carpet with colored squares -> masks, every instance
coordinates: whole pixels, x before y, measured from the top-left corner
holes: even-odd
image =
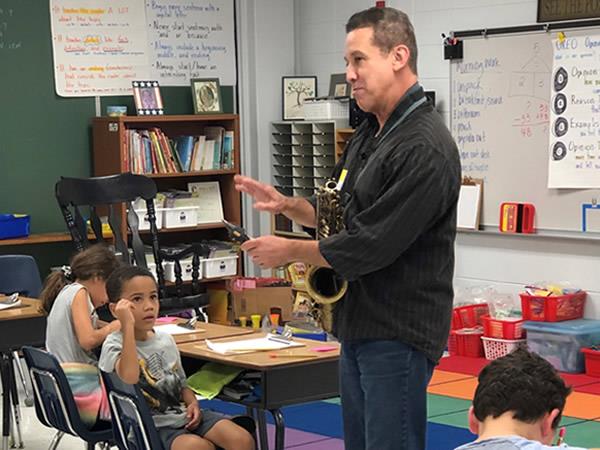
[[[451,450],[476,438],[468,429],[467,413],[477,384],[477,373],[489,362],[484,359],[453,356],[443,358],[435,370],[428,389],[428,450]],[[286,425],[285,448],[297,450],[344,450],[341,414],[339,399],[331,400],[307,403],[284,408],[283,412]],[[562,374],[565,381],[573,387],[573,393],[569,396],[561,424],[567,427],[566,442],[574,446],[585,447],[600,446],[600,378],[594,378],[584,375]],[[237,405],[214,400],[202,402],[202,406],[229,414],[244,414],[244,409]],[[274,448],[274,427],[271,423],[268,427],[270,448]]]

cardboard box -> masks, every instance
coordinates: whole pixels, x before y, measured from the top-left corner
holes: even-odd
[[[230,291],[229,299],[230,297],[229,320],[232,322],[241,316],[246,316],[249,323],[251,314],[259,314],[263,316],[270,313],[270,307],[279,307],[282,311],[282,321],[288,321],[292,319],[292,313],[293,297],[291,287],[287,286],[283,287],[277,286],[275,287],[266,287],[248,288],[241,291]]]

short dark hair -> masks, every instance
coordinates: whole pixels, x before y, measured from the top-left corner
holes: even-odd
[[[571,391],[571,387],[567,386],[552,365],[540,356],[523,348],[519,348],[513,352],[492,362],[481,371],[478,378],[479,382],[473,400],[474,415],[479,421],[483,421],[490,416],[496,418],[508,411],[514,412],[513,418],[526,423],[533,423],[540,419],[546,414],[557,408],[560,412],[552,424],[554,429],[558,426],[567,398]]]
[[[413,73],[417,75],[417,59],[418,53],[413,25],[407,15],[403,12],[394,8],[386,7],[383,8],[373,7],[356,13],[351,16],[346,25],[346,33],[361,28],[373,28],[373,42],[382,52],[389,53],[396,46],[401,44],[407,46],[410,52],[408,64]]]
[[[150,277],[154,282],[155,279],[152,273],[147,269],[137,266],[123,265],[115,270],[108,278],[106,282],[106,289],[108,297],[110,303],[116,303],[121,299],[124,283],[138,276],[143,276]]]

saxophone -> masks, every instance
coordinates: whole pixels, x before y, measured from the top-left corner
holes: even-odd
[[[332,332],[333,312],[336,302],[340,300],[346,293],[348,285],[347,281],[342,279],[333,269],[319,266],[310,266],[307,271],[305,279],[307,292],[313,302],[313,307],[311,314],[326,332]],[[317,240],[322,239],[339,232],[344,228],[343,219],[343,209],[337,182],[333,180],[329,180],[323,185],[319,187],[316,194]]]

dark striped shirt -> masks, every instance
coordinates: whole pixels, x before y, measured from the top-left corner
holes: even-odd
[[[345,204],[344,218],[346,227],[344,231],[320,241],[319,250],[336,272],[349,281],[348,293],[336,306],[334,313],[334,334],[341,340],[370,339],[399,339],[423,352],[435,363],[441,357],[449,332],[453,294],[454,246],[456,230],[456,208],[460,184],[460,163],[456,145],[440,116],[428,102],[419,106],[398,126],[392,129],[393,125],[412,104],[425,95],[418,83],[410,89],[400,101],[379,135],[375,137],[378,125],[374,117],[369,117],[356,131],[334,171],[336,179],[344,167],[349,171],[342,189],[342,199]]]

